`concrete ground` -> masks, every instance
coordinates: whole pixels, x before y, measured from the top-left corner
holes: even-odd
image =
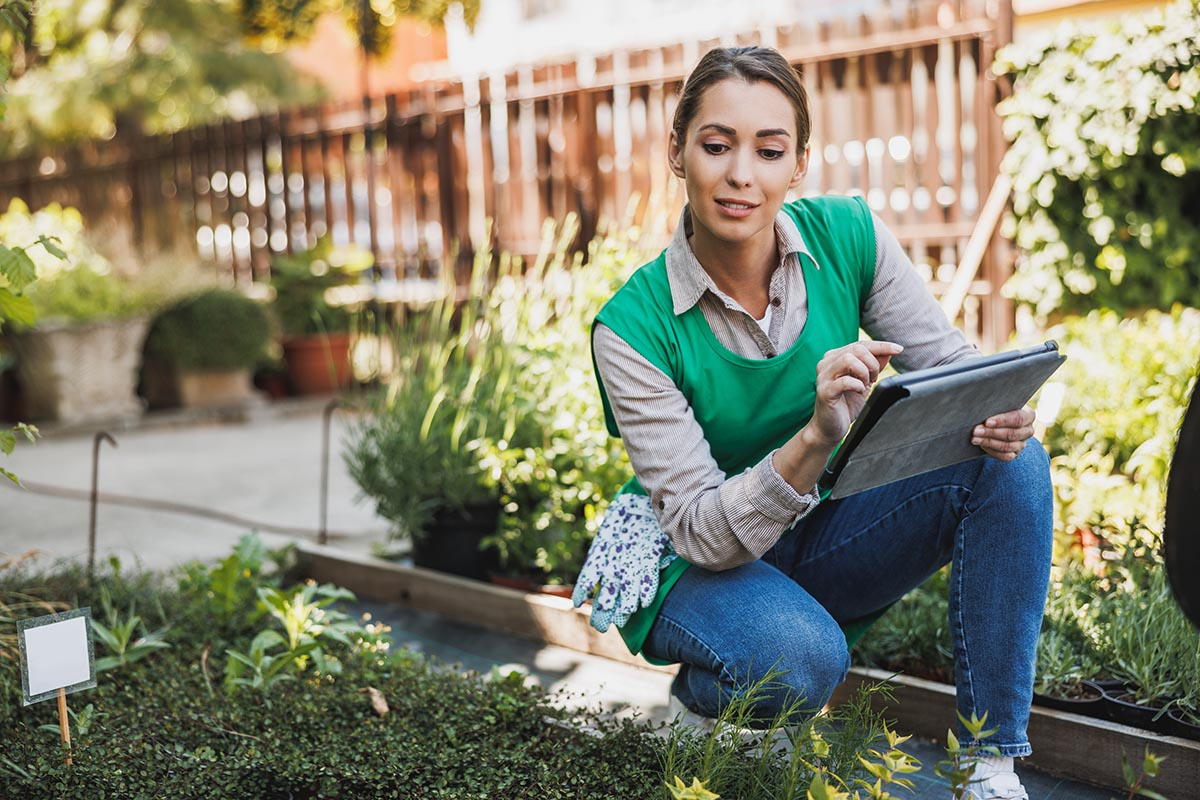
[[[279,404],[256,410],[238,421],[180,413],[148,416],[133,429],[112,431],[119,446],[101,445],[96,559],[118,556],[124,565],[164,570],[193,559],[209,560],[224,556],[243,533],[256,528],[270,547],[298,539],[314,540],[319,526],[319,490],[323,399]],[[568,705],[600,705],[613,713],[666,722],[670,674],[624,665],[572,650],[513,637],[428,614],[383,604],[363,603],[358,608],[391,625],[396,643],[485,674],[495,667],[524,669]],[[0,463],[20,475],[27,488],[0,488],[0,555],[40,550],[47,558],[87,559],[93,431],[46,428],[37,445],[19,444],[14,454]],[[386,539],[388,525],[358,493],[340,458],[340,444],[352,419],[342,411],[333,414],[328,509],[329,544],[364,554]],[[1107,800],[1115,794],[1021,769],[1022,778],[1033,800]],[[912,798],[945,798],[948,794],[932,773],[942,753],[934,743],[913,741],[909,748],[925,765]]]

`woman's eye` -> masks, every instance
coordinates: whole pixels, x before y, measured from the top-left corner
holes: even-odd
[[[714,155],[718,155],[729,149],[728,146],[720,143],[704,143],[702,146],[707,153]]]
[[[776,160],[783,157],[785,151],[773,149],[760,149],[759,154],[768,160]]]

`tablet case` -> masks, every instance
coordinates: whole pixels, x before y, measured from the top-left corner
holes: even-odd
[[[1023,407],[1065,359],[1053,341],[1039,346],[928,369],[909,372],[883,380],[876,385],[842,445],[831,460],[818,486],[823,490],[832,489],[828,497],[836,499],[919,474],[986,455],[981,448],[970,443],[973,428],[991,416]]]

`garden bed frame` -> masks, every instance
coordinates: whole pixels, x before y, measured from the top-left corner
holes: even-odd
[[[308,577],[348,588],[364,599],[372,599],[436,613],[537,641],[563,646],[646,669],[674,672],[674,667],[655,667],[628,652],[618,635],[602,635],[589,626],[587,609],[575,609],[568,599],[528,593],[348,552],[332,547],[303,543],[299,549]],[[1147,747],[1166,760],[1151,787],[1173,800],[1191,797],[1200,783],[1200,742],[1166,736],[1102,720],[1034,706],[1028,731],[1038,750],[1028,763],[1044,772],[1116,790],[1123,786],[1122,753],[1137,768]],[[864,682],[886,680],[894,686],[895,701],[888,706],[887,715],[899,732],[943,741],[955,717],[955,696],[953,686],[856,666],[830,702],[837,704]]]

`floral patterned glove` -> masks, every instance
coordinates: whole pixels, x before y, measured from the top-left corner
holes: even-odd
[[[652,602],[658,590],[659,571],[677,558],[669,539],[653,515],[649,499],[646,495],[623,494],[610,503],[576,582],[572,600],[577,608],[589,597],[593,597],[593,607],[590,620],[592,626],[603,633],[610,625],[623,626],[634,612]]]

